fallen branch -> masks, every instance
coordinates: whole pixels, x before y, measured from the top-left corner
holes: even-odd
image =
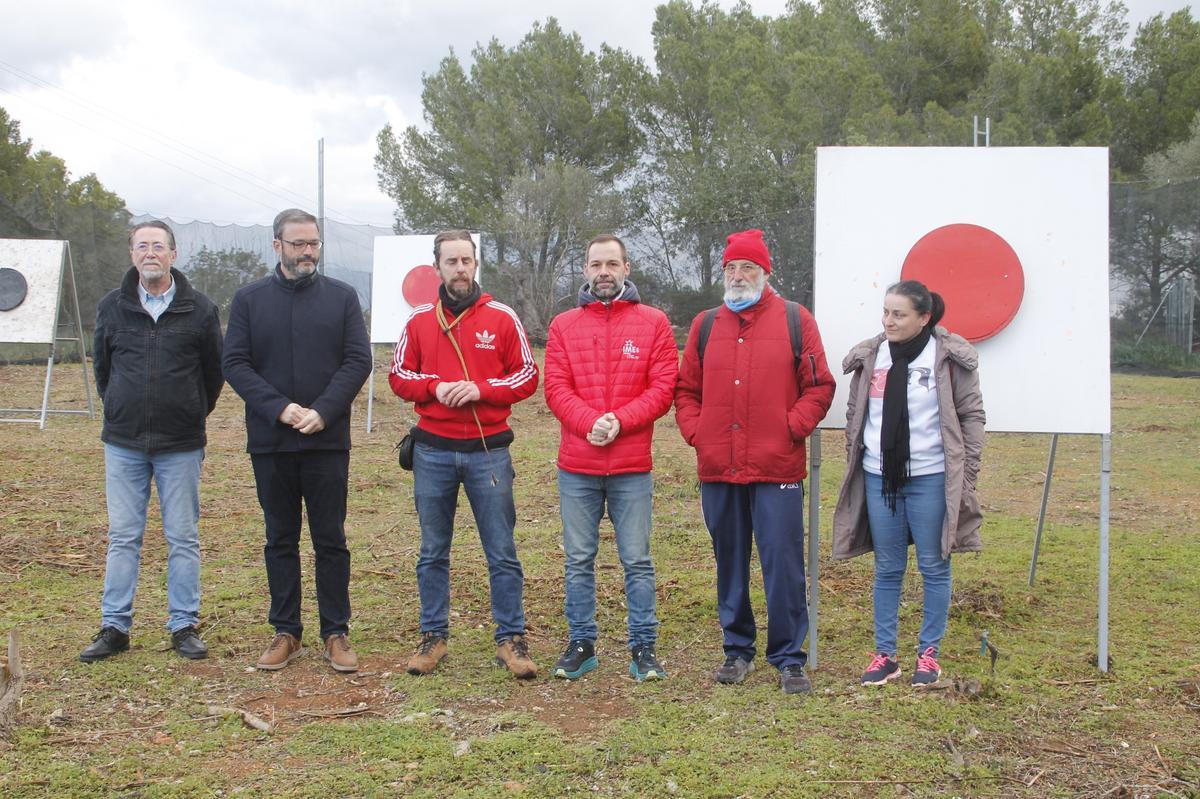
[[[369,706],[364,706],[328,711],[312,711],[300,710],[296,711],[296,715],[300,716],[320,718],[340,718],[369,713],[377,715],[383,715]]]
[[[8,634],[8,658],[0,672],[0,736],[7,738],[11,735],[19,709],[20,697],[23,688],[25,675],[20,657],[18,632],[14,630]]]
[[[273,732],[273,726],[254,714],[240,709],[214,705],[207,705],[207,712],[212,716],[233,715],[238,715],[247,726],[269,734]]]

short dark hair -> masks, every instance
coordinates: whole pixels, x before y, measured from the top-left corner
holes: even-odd
[[[310,223],[319,225],[317,217],[305,211],[295,208],[291,208],[281,211],[275,218],[273,224],[273,238],[277,240],[281,240],[282,232],[285,225],[291,223]]]
[[[130,230],[128,238],[130,249],[133,245],[133,238],[137,231],[148,228],[153,228],[162,230],[167,234],[169,247],[173,252],[176,248],[176,243],[175,236],[172,229],[166,223],[159,220],[149,220],[133,225]]]
[[[621,252],[623,262],[629,262],[626,246],[620,238],[612,234],[600,234],[590,240],[585,247],[585,264],[589,256],[590,250],[593,245],[611,242],[615,242],[619,245]]]
[[[433,246],[434,262],[435,267],[440,264],[440,252],[442,243],[448,241],[466,241],[470,243],[472,247],[472,253],[477,257],[475,243],[469,231],[464,229],[450,229],[438,233],[435,237]]]
[[[897,282],[887,288],[886,294],[895,294],[909,298],[918,315],[929,313],[931,317],[926,326],[931,327],[937,324],[945,314],[945,305],[943,299],[938,293],[930,291],[922,282],[910,279]]]

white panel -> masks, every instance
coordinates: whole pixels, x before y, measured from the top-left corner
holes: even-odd
[[[434,235],[407,235],[403,236],[375,236],[371,305],[371,342],[381,344],[396,344],[404,325],[411,314],[412,308],[403,296],[402,287],[405,276],[416,266],[433,265],[433,249]],[[479,234],[472,234],[477,254],[481,246]],[[476,281],[481,280],[477,271]]]
[[[848,377],[841,374],[841,360],[854,344],[880,331],[884,288],[897,280],[907,251],[927,232],[948,224],[969,223],[989,228],[1010,243],[1022,263],[1025,279],[1024,299],[1013,321],[995,336],[977,344],[988,431],[1109,433],[1111,428],[1108,253],[1108,154],[1105,148],[818,148],[816,172],[815,313],[839,391],[822,427],[844,428]]]
[[[27,284],[27,295],[22,304],[9,311],[0,311],[0,343],[54,343],[58,318],[58,304],[62,275],[64,242],[51,240],[34,240],[0,239],[0,268],[11,268],[21,273]]]

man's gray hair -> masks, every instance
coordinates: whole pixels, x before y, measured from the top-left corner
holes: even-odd
[[[141,229],[153,228],[162,230],[167,234],[169,247],[173,252],[176,248],[176,240],[172,229],[166,223],[159,220],[149,220],[144,222],[138,223],[131,227],[128,238],[130,248],[132,248],[134,235]]]
[[[277,240],[281,240],[283,228],[290,223],[298,223],[305,224],[307,223],[318,224],[318,219],[312,214],[297,208],[290,208],[282,211],[275,217],[273,224],[273,238]]]

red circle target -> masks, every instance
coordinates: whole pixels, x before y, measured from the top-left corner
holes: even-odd
[[[1024,290],[1024,276],[1020,260],[1011,246],[1000,236],[987,228],[973,224],[957,223],[938,228],[921,237],[906,255],[901,272],[902,279],[917,279],[942,296],[946,304],[946,313],[940,324],[972,342],[979,342],[995,336],[1013,320],[1022,302]]]
[[[414,308],[421,305],[436,303],[438,296],[438,289],[441,284],[441,280],[433,266],[429,265],[414,266],[405,276],[402,285],[402,294],[407,303]]]

